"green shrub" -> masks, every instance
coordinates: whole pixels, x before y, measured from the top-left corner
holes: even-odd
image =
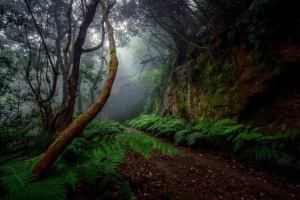
[[[123,128],[119,123],[111,121],[107,121],[101,123],[94,121],[84,129],[82,136],[77,138],[69,145],[65,151],[56,162],[49,173],[47,178],[41,181],[37,181],[31,172],[31,169],[40,157],[28,158],[20,158],[20,155],[0,157],[0,188],[4,189],[6,192],[2,199],[66,199],[67,189],[70,185],[75,191],[75,186],[78,180],[84,179],[97,186],[96,188],[102,188],[106,185],[112,182],[119,184],[120,192],[128,196],[132,199],[135,198],[129,186],[120,174],[117,173],[117,168],[125,159],[126,154],[130,151],[136,151],[148,159],[150,158],[152,149],[158,149],[164,153],[167,152],[172,155],[175,154],[181,154],[181,152],[171,146],[166,144],[154,137],[143,135],[139,135],[128,132],[123,132]],[[96,180],[100,175],[102,178],[100,184],[96,185]]]
[[[169,136],[184,128],[184,124],[183,120],[174,118],[169,116],[165,117],[160,116],[151,114],[153,115],[141,115],[140,117],[127,122],[126,124],[132,127],[133,127],[146,131],[150,131],[155,134],[160,135],[167,135]]]
[[[250,126],[245,126],[230,119],[225,119],[214,122],[207,119],[200,120],[197,124],[193,126],[189,124],[185,126],[182,120],[169,117],[165,117],[154,115],[142,115],[141,117],[127,122],[127,125],[147,131],[151,131],[157,135],[167,135],[174,139],[176,144],[182,143],[186,143],[190,146],[196,145],[200,145],[204,143],[208,143],[220,148],[225,151],[238,153],[242,157],[252,158],[258,161],[272,161],[281,164],[299,166],[298,155],[300,151],[299,147],[300,143],[297,138],[300,134],[300,130],[292,130],[282,133],[278,133],[274,135],[264,135],[259,132],[259,128],[254,128]]]

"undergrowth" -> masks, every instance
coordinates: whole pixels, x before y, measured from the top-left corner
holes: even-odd
[[[150,158],[152,149],[157,149],[163,152],[168,152],[170,155],[182,153],[173,147],[162,142],[158,139],[154,137],[142,135],[138,135],[130,132],[123,132],[123,128],[118,122],[108,121],[101,123],[93,120],[84,130],[81,136],[76,138],[67,148],[57,161],[50,171],[47,178],[38,182],[30,171],[41,155],[33,158],[24,157],[20,157],[20,154],[8,155],[0,157],[0,198],[7,199],[66,199],[69,189],[75,191],[76,183],[80,180],[85,180],[93,184],[96,190],[102,190],[103,195],[102,198],[109,198],[110,194],[106,191],[110,183],[116,184],[120,195],[126,195],[131,199],[135,199],[134,195],[127,183],[117,171],[119,164],[123,162],[128,151],[136,151],[148,159]]]
[[[300,154],[300,143],[299,138],[300,134],[300,130],[291,130],[281,133],[277,133],[273,135],[265,135],[259,132],[259,128],[256,128],[239,124],[230,119],[224,119],[216,122],[206,119],[200,120],[197,124],[193,125],[189,124],[185,126],[182,120],[170,117],[164,117],[151,114],[153,115],[142,115],[138,118],[128,121],[127,125],[146,131],[152,131],[154,134],[171,136],[176,144],[182,143],[191,146],[200,145],[206,143],[211,144],[227,152],[235,152],[242,157],[247,158],[252,158],[253,160],[262,162],[265,161],[296,167],[300,170],[299,152]]]

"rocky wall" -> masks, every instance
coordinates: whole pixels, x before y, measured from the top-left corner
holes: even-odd
[[[271,132],[294,128],[300,128],[300,46],[280,46],[274,53],[279,62],[278,67],[271,66],[262,62],[257,62],[255,53],[244,46],[237,46],[231,53],[221,57],[212,56],[205,52],[201,53],[196,56],[187,56],[186,64],[173,71],[172,79],[164,90],[159,98],[160,105],[155,106],[163,114],[170,114],[190,120],[192,119],[197,120],[204,117],[215,120],[227,118],[232,118],[243,123],[248,123],[256,126],[263,127],[266,132]]]

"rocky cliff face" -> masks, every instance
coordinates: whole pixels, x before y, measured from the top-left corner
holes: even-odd
[[[204,52],[200,53],[192,52],[187,55],[186,63],[182,66],[173,71],[172,78],[164,89],[156,99],[156,109],[165,114],[170,114],[184,118],[188,120],[206,117],[212,119],[233,118],[243,123],[250,123],[256,126],[263,127],[265,132],[271,132],[300,127],[300,45],[296,46],[279,46],[273,54],[279,62],[276,67],[261,62],[257,62],[255,53],[244,46],[235,47],[235,50],[223,57],[217,58],[210,55]]]

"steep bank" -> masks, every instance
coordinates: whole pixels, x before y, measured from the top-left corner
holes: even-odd
[[[169,71],[170,77],[164,79],[164,87],[159,88],[161,91],[156,92],[153,109],[164,114],[171,114],[174,116],[183,117],[188,120],[206,117],[211,119],[234,118],[241,122],[251,123],[256,126],[265,127],[266,130],[273,131],[283,130],[287,128],[300,128],[300,114],[298,111],[300,107],[300,80],[298,77],[300,70],[300,45],[296,45],[280,46],[273,52],[273,56],[278,60],[278,65],[275,67],[269,64],[257,61],[257,56],[255,51],[248,49],[246,45],[235,46],[231,52],[218,57],[212,55],[204,51],[200,52],[195,48],[186,55],[186,60],[183,65]]]
[[[175,43],[177,48],[175,58],[164,63],[165,67],[160,76],[161,80],[152,94],[152,110],[161,114],[169,114],[191,120],[205,117],[211,119],[233,118],[243,123],[247,123],[264,128],[266,132],[280,131],[286,129],[300,128],[300,115],[298,111],[300,107],[300,80],[297,75],[300,71],[300,56],[299,23],[300,16],[293,1],[287,2],[280,0],[270,1],[254,0],[241,1],[233,0],[231,1],[217,1],[208,8],[204,6],[204,9],[212,9],[208,14],[210,17],[208,22],[192,29],[183,29],[188,33],[184,34],[177,31]],[[204,13],[201,17],[206,15],[203,9],[200,13]],[[190,30],[197,30],[196,33]]]

